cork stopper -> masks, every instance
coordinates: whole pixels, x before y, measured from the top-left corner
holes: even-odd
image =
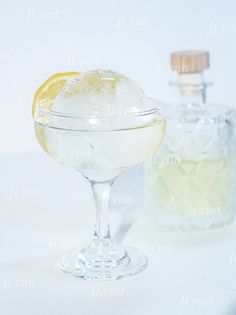
[[[171,68],[173,71],[177,71],[179,73],[194,73],[201,72],[205,69],[209,68],[209,53],[206,51],[182,51],[180,52],[175,52],[171,54]]]

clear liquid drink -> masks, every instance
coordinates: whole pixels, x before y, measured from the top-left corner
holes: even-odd
[[[165,130],[165,120],[154,119],[147,125],[143,125],[137,127],[118,130],[94,130],[87,131],[72,129],[63,129],[57,127],[58,123],[54,126],[35,122],[35,127],[37,138],[44,150],[48,152],[51,156],[62,164],[73,167],[78,170],[97,172],[107,170],[115,170],[119,171],[143,161],[153,154],[160,144],[163,138]]]

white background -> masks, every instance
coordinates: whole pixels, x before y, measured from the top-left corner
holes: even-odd
[[[65,1],[4,1],[0,0],[0,97],[1,101],[0,134],[0,315],[91,315],[98,314],[131,315],[157,314],[168,315],[235,315],[236,269],[236,234],[234,225],[221,230],[202,234],[165,233],[142,219],[130,229],[125,242],[144,250],[149,259],[149,269],[135,277],[122,281],[103,283],[93,283],[83,282],[62,273],[55,264],[58,256],[66,250],[89,241],[93,226],[94,209],[91,192],[86,181],[73,170],[58,165],[41,151],[34,134],[31,110],[33,95],[42,82],[55,72],[70,71],[83,71],[95,68],[113,69],[122,72],[135,80],[148,95],[165,101],[169,99],[171,94],[167,81],[174,77],[169,68],[169,55],[172,51],[190,49],[205,49],[211,52],[211,68],[205,76],[215,84],[210,94],[211,99],[235,106],[236,34],[235,1],[191,0],[137,1],[133,0]],[[138,180],[137,173],[131,171],[128,184],[116,183],[115,189],[121,201],[126,201],[124,193],[134,194]],[[112,230],[116,231],[120,223],[128,214],[113,211],[111,218]]]

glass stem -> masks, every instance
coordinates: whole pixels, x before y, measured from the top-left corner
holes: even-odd
[[[109,225],[109,214],[108,216],[109,204],[110,194],[113,182],[108,181],[110,182],[108,182],[103,183],[99,182],[93,182],[91,183],[93,191],[95,203],[96,205],[96,218],[94,235],[94,239],[97,241],[101,242],[101,246],[103,244],[109,245],[111,243],[111,239]]]

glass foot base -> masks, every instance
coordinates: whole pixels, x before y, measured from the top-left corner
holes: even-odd
[[[87,280],[112,280],[125,278],[136,274],[142,271],[146,268],[147,264],[147,260],[144,254],[138,250],[130,247],[122,246],[116,247],[115,250],[109,252],[109,255],[103,253],[103,255],[95,256],[90,247],[84,250],[80,251],[77,249],[73,250],[66,254],[61,258],[60,264],[63,271],[71,274],[77,277]]]

